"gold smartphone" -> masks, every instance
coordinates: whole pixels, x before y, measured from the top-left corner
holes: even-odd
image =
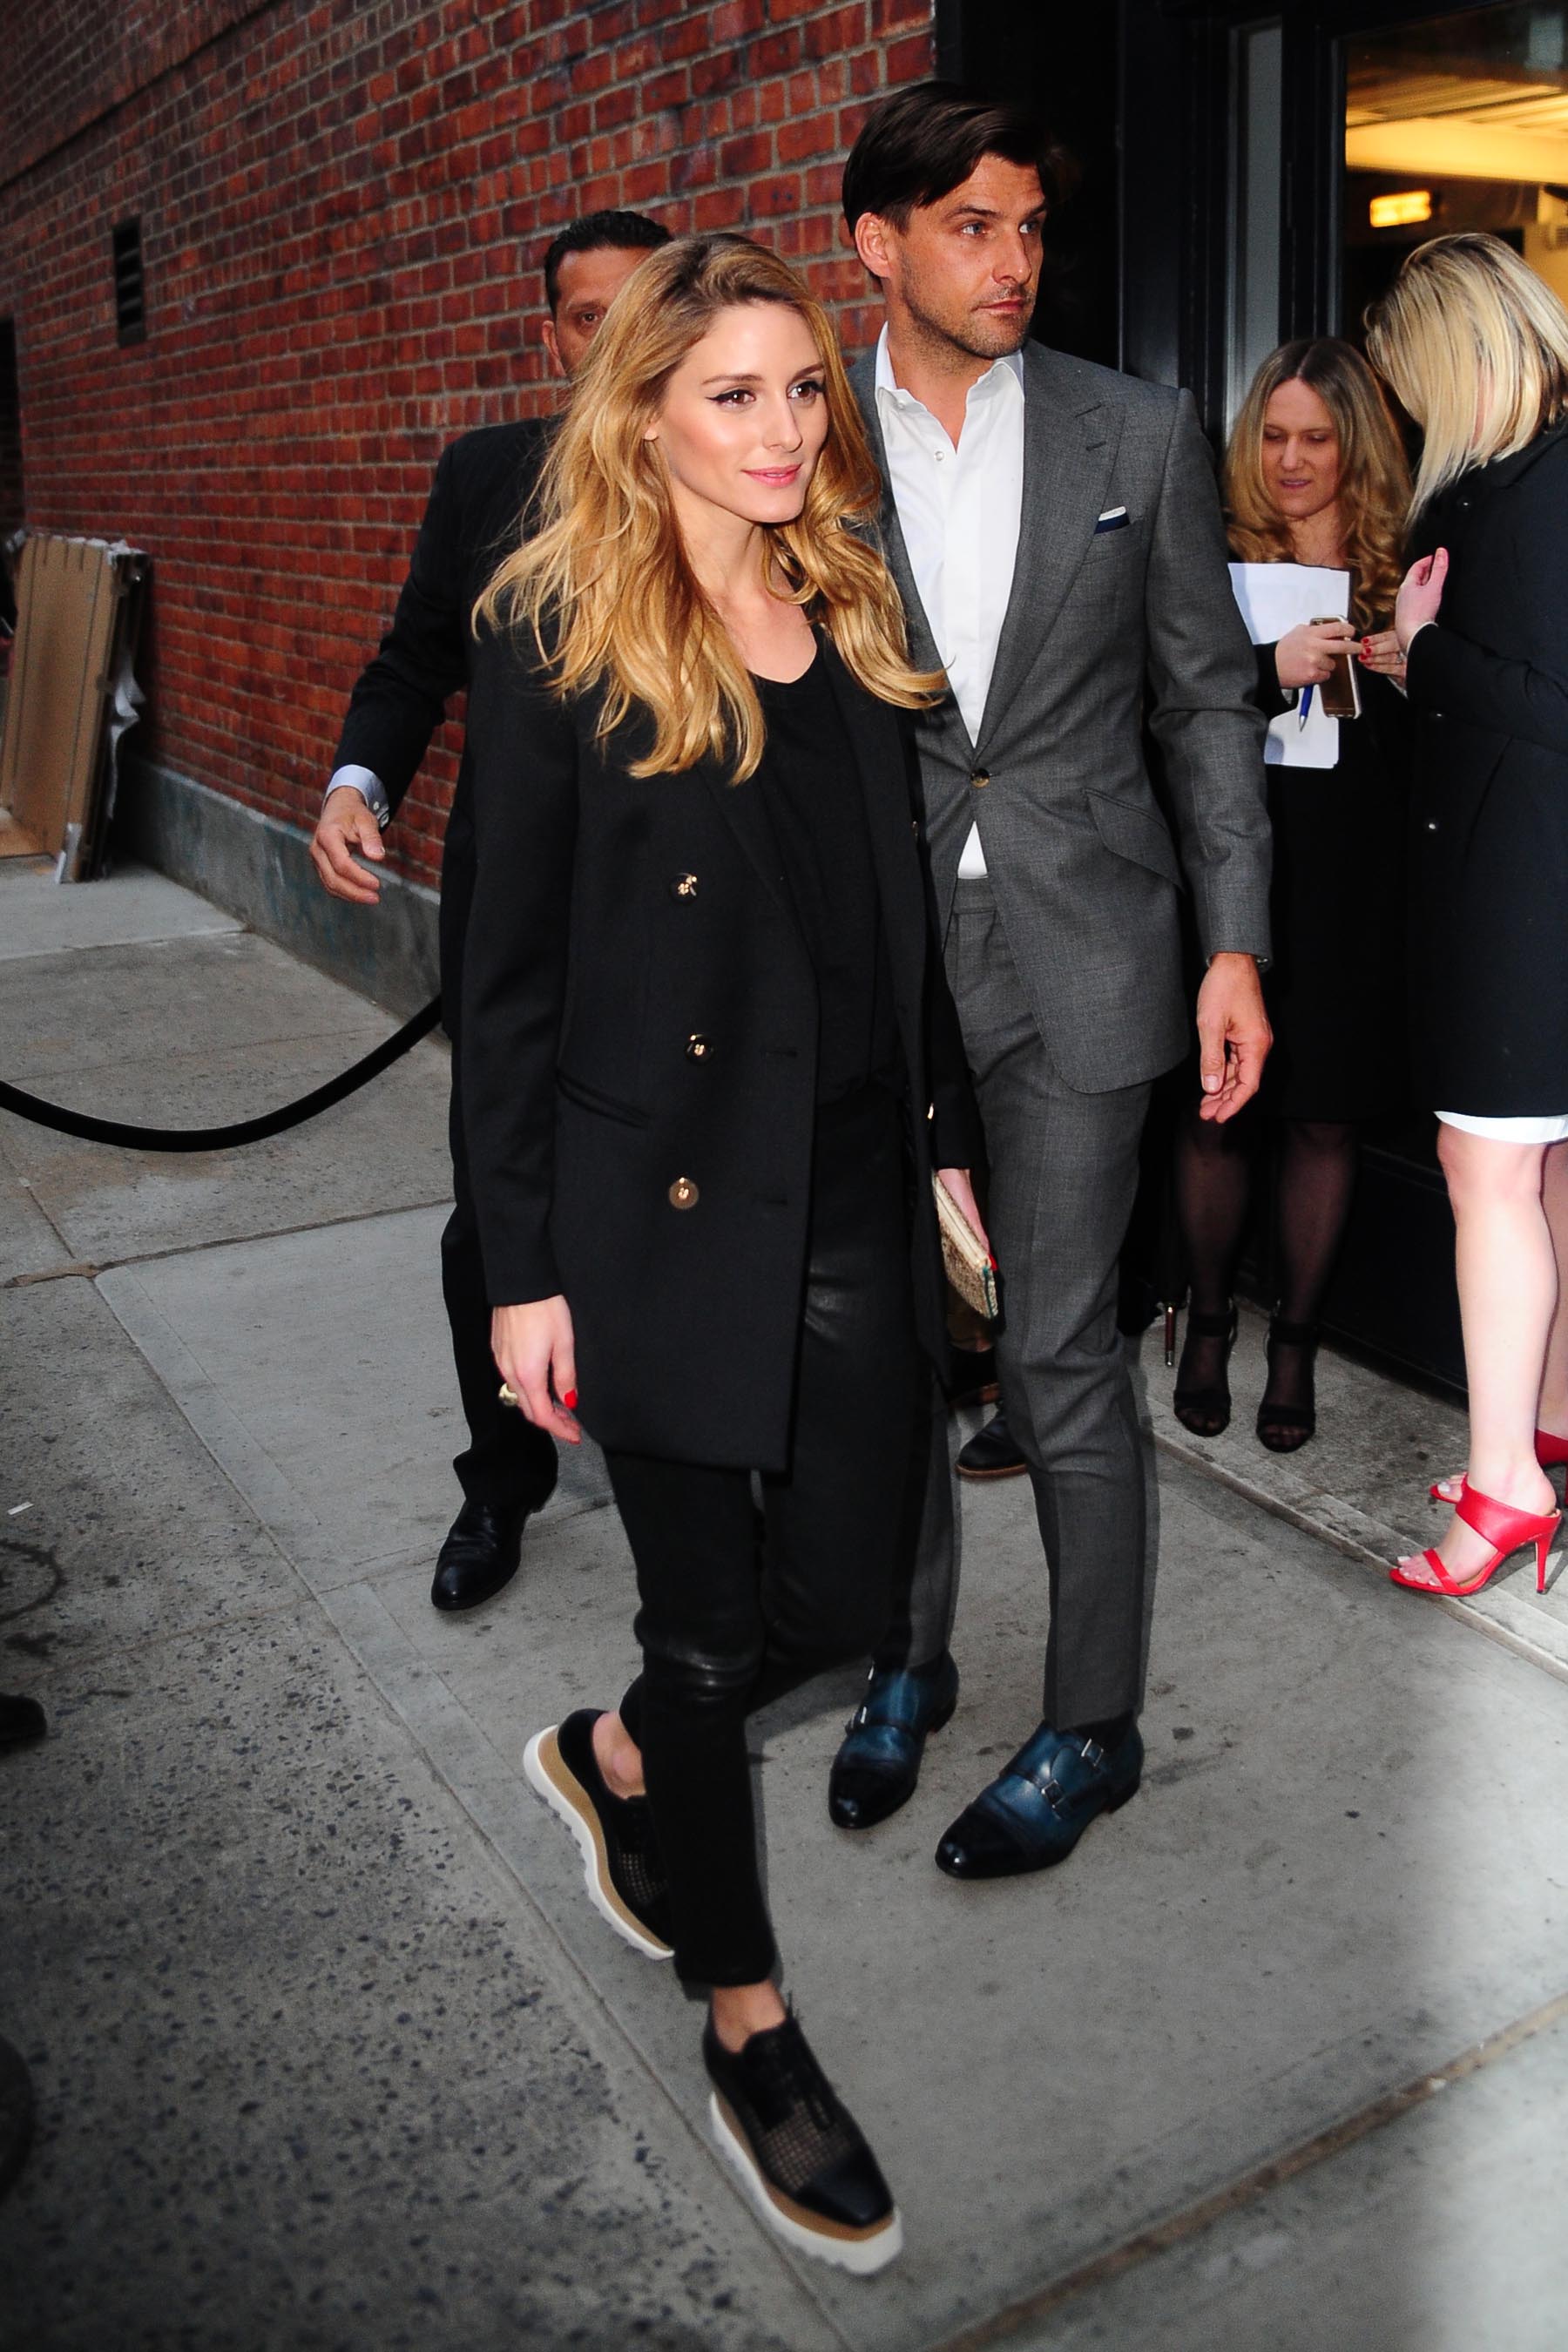
[[[1345,719],[1359,718],[1362,709],[1359,691],[1359,681],[1350,653],[1336,657],[1329,678],[1318,689],[1321,707],[1326,716]],[[1343,619],[1343,615],[1316,616],[1311,625],[1315,626]]]

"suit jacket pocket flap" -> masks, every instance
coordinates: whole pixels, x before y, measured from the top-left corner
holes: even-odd
[[[1104,845],[1115,854],[1154,872],[1180,889],[1185,886],[1173,841],[1163,818],[1152,806],[1145,807],[1090,789],[1087,795],[1090,813]]]

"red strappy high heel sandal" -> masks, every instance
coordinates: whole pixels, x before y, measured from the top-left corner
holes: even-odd
[[[1534,1452],[1539,1465],[1545,1470],[1568,1465],[1568,1438],[1538,1428],[1534,1433]],[[1450,1496],[1441,1491],[1446,1481],[1435,1482],[1429,1489],[1429,1496],[1434,1502],[1457,1504],[1464,1489],[1465,1480],[1462,1475],[1456,1483],[1458,1492]]]
[[[1398,1564],[1390,1570],[1391,1581],[1419,1592],[1461,1598],[1479,1591],[1511,1554],[1527,1544],[1535,1545],[1538,1594],[1545,1591],[1547,1566],[1552,1541],[1563,1517],[1559,1510],[1541,1515],[1516,1508],[1469,1486],[1467,1482],[1456,1507],[1458,1517],[1495,1549],[1479,1570],[1462,1582],[1454,1579],[1435,1549],[1427,1549],[1419,1556],[1431,1575],[1431,1581],[1419,1580],[1403,1572]]]

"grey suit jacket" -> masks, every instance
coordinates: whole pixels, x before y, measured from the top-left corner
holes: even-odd
[[[1090,1093],[1148,1080],[1183,1057],[1190,1033],[1182,982],[1178,893],[1191,889],[1201,950],[1268,953],[1271,844],[1261,755],[1266,721],[1253,700],[1257,664],[1232,593],[1212,459],[1190,396],[1030,344],[1025,352],[1026,429],[1021,526],[1012,590],[978,739],[972,741],[952,694],[918,722],[921,784],[940,922],[946,929],[963,840],[976,822],[1005,932],[1045,1045],[1068,1084]],[[882,544],[907,607],[912,655],[921,667],[942,667],[914,582],[891,494],[884,491]],[[858,361],[851,377],[886,480],[871,352]],[[1151,787],[1142,746],[1145,723],[1159,743],[1176,840]],[[1126,525],[1096,530],[1100,517],[1124,506]]]

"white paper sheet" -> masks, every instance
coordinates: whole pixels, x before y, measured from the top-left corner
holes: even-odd
[[[1253,645],[1274,643],[1303,621],[1349,617],[1351,574],[1347,570],[1284,563],[1230,563],[1233,591]],[[1322,712],[1321,693],[1314,689],[1304,724],[1299,704],[1270,721],[1264,745],[1267,764],[1327,769],[1338,764],[1340,721]]]

